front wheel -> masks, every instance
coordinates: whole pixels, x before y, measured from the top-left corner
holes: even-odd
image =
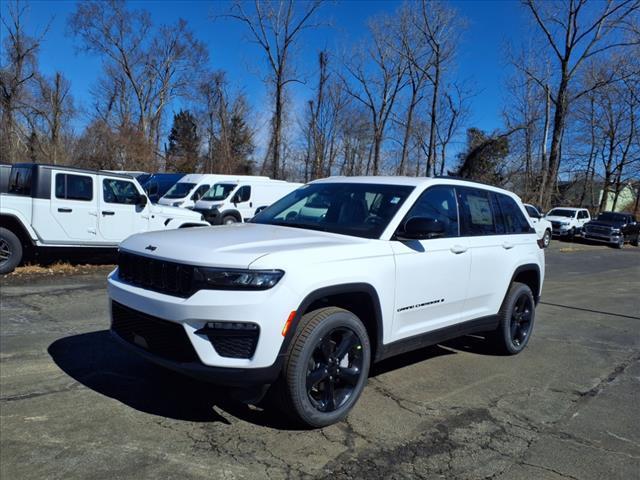
[[[546,248],[550,245],[551,241],[551,237],[552,235],[550,230],[546,230],[543,236],[543,244],[544,248]]]
[[[224,225],[228,225],[232,224],[237,223],[237,219],[233,216],[232,215],[228,215],[224,217],[222,222]]]
[[[7,274],[13,271],[21,262],[23,255],[23,249],[19,238],[10,230],[0,227],[0,274]]]
[[[499,353],[510,355],[519,354],[526,346],[532,333],[535,317],[535,303],[532,291],[527,285],[515,281],[511,286],[500,310],[498,314],[499,318],[499,326],[491,335],[494,344]]]
[[[294,420],[312,427],[322,427],[341,421],[356,403],[366,384],[371,357],[371,347],[366,329],[357,316],[346,310],[334,307],[329,307],[310,312],[302,318],[294,336],[279,388],[285,411]]]
[[[622,249],[624,246],[625,240],[623,235],[620,235],[620,237],[618,241],[615,245],[617,249]]]

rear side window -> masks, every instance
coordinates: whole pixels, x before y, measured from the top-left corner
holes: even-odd
[[[460,232],[462,236],[493,235],[497,233],[496,228],[496,217],[489,193],[490,192],[484,190],[466,187],[456,187],[458,194],[458,203],[460,211]]]
[[[32,187],[31,189],[32,181],[32,167],[12,167],[10,175],[8,189],[8,193],[19,195],[31,195]]]
[[[419,198],[413,206],[405,218],[405,221],[415,217],[426,217],[436,219],[444,223],[446,228],[446,237],[457,237],[459,233],[457,205],[453,187],[441,185],[428,188]]]
[[[585,211],[580,211],[578,214],[578,219],[583,219],[588,218],[588,213]]]
[[[504,233],[508,234],[529,233],[533,231],[529,223],[515,200],[509,196],[497,193],[495,194],[502,216],[502,222],[504,225]]]
[[[64,174],[58,173],[55,177],[55,194],[56,198],[60,199],[84,201],[91,201],[93,198],[93,179],[89,176],[69,174]]]
[[[139,197],[139,193],[132,182],[128,181],[112,179],[103,179],[103,198],[106,203],[125,204],[132,205],[138,203]]]

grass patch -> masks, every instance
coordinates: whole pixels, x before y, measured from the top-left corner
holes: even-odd
[[[49,265],[26,265],[16,268],[8,277],[43,276],[47,276],[89,274],[104,271],[109,271],[115,267],[115,265],[74,264],[67,262],[57,262]]]

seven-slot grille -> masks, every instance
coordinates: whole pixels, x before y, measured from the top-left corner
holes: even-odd
[[[163,358],[178,362],[199,362],[197,355],[190,342],[182,325],[155,317],[129,308],[112,300],[112,330],[124,340]]]
[[[186,298],[194,294],[193,280],[194,266],[187,265],[156,259],[121,251],[118,258],[118,275],[120,279],[127,283],[150,290],[166,294]]]

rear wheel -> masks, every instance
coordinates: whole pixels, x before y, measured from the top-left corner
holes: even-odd
[[[552,235],[550,230],[546,230],[543,236],[543,244],[544,248],[547,248],[550,244]]]
[[[526,346],[528,342],[533,328],[535,317],[535,303],[532,291],[527,285],[515,281],[511,286],[502,306],[498,314],[499,318],[499,326],[491,335],[494,344],[496,348],[501,354],[512,355],[520,353]]]
[[[0,274],[6,274],[12,272],[21,262],[23,255],[23,249],[19,238],[14,233],[7,229],[0,227]]]
[[[631,240],[630,244],[636,247],[640,246],[640,233],[638,233],[633,240]]]
[[[302,318],[294,337],[279,386],[284,411],[296,421],[313,427],[322,427],[338,422],[345,417],[357,401],[367,381],[371,356],[371,348],[366,329],[360,320],[351,312],[335,307],[328,307],[308,313]]]
[[[228,215],[224,217],[222,222],[224,225],[228,225],[232,224],[237,223],[237,219],[233,216],[232,215]]]

